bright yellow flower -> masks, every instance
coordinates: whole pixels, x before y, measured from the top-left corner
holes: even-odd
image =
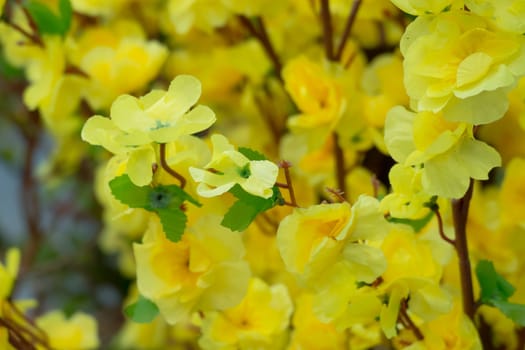
[[[215,0],[170,0],[167,4],[167,12],[169,17],[169,21],[177,34],[186,34],[193,27],[203,30],[210,33],[214,28],[224,26],[230,16],[230,12],[226,6],[221,1]]]
[[[298,276],[309,285],[315,285],[327,268],[341,261],[352,270],[358,281],[372,282],[387,268],[381,251],[368,243],[380,241],[387,232],[388,227],[379,208],[379,204],[376,199],[362,195],[352,208],[346,203],[314,205],[308,208],[295,209],[292,214],[281,221],[277,234],[277,243],[287,269]]]
[[[202,169],[190,167],[190,173],[194,180],[200,183],[197,188],[197,192],[200,196],[207,197],[217,196],[226,192],[231,189],[234,185],[238,184],[247,192],[260,197],[267,198],[271,197],[273,193],[272,189],[276,181],[278,173],[278,169],[277,165],[267,160],[250,160],[241,153],[235,150],[234,146],[230,144],[227,138],[219,134],[215,134],[211,136],[211,141],[213,145],[213,153],[211,161]]]
[[[424,207],[424,204],[430,201],[431,196],[423,191],[421,180],[421,172],[413,167],[407,166],[400,164],[395,164],[390,170],[389,175],[389,179],[392,189],[391,193],[387,194],[381,201],[381,207],[385,213],[389,213],[393,217],[403,218],[420,219],[430,212],[428,208]]]
[[[521,158],[514,158],[508,165],[505,172],[505,177],[502,185],[500,194],[501,212],[502,221],[506,224],[514,225],[517,224],[525,224],[525,219],[524,215],[525,209],[525,184],[523,181],[523,175],[525,171],[525,159]]]
[[[521,34],[525,33],[525,3],[520,0],[465,0],[465,4],[469,9],[471,11],[492,21],[496,26],[504,31],[507,31]]]
[[[286,89],[299,109],[301,114],[293,116],[289,119],[288,126],[293,130],[324,128],[333,128],[339,120],[345,108],[345,102],[342,91],[342,87],[331,77],[327,74],[319,64],[313,62],[304,56],[300,56],[289,61],[283,69],[282,74],[285,84]]]
[[[76,12],[92,16],[104,16],[108,17],[115,16],[120,9],[126,5],[127,5],[133,0],[71,0],[71,4],[75,12]]]
[[[99,347],[99,341],[97,331],[97,321],[91,316],[80,312],[76,313],[68,319],[65,316],[62,311],[51,311],[36,319],[36,325],[48,335],[49,344],[51,348],[58,350],[90,350]],[[44,349],[39,347],[37,349]]]
[[[515,34],[491,31],[488,21],[474,14],[463,11],[450,11],[434,16],[420,16],[408,26],[401,42],[401,50],[405,58],[404,64],[405,72],[404,79],[406,90],[412,101],[412,106],[418,111],[443,111],[443,116],[450,121],[459,121],[475,124],[484,124],[492,122],[502,117],[508,107],[507,93],[525,73],[525,37]]]
[[[167,56],[167,49],[157,41],[147,41],[142,29],[137,23],[127,20],[120,20],[107,27],[99,26],[85,30],[80,38],[70,46],[68,52],[73,63],[89,76],[90,82],[84,92],[86,99],[93,109],[97,110],[108,107],[120,94],[138,92],[157,75]]]
[[[441,275],[441,267],[434,258],[429,245],[424,241],[418,240],[412,230],[396,228],[386,236],[381,247],[387,260],[387,267],[382,276],[384,282],[380,285],[389,293],[388,305],[384,305],[381,311],[381,326],[386,336],[390,338],[396,335],[396,327],[401,301],[409,297],[408,307],[410,311],[425,320],[431,320],[449,311],[452,305],[449,296],[441,289],[439,282]]]
[[[245,294],[250,274],[248,263],[242,260],[244,250],[240,236],[221,226],[219,217],[201,217],[197,223],[190,227],[179,242],[175,243],[166,238],[159,221],[153,222],[146,233],[142,244],[134,244],[134,249],[137,268],[137,282],[139,293],[157,304],[161,313],[169,324],[187,320],[193,312],[228,308],[237,304]]]
[[[6,260],[4,265],[0,264],[0,303],[3,299],[7,299],[10,295],[15,281],[17,276],[20,263],[20,250],[16,248],[10,248],[6,254]]]
[[[394,159],[405,166],[415,166],[421,173],[423,190],[428,193],[449,198],[459,198],[466,192],[471,178],[482,180],[487,179],[489,171],[502,163],[498,152],[483,142],[474,139],[472,135],[472,128],[463,123],[455,123],[445,120],[441,114],[434,114],[430,112],[413,113],[400,106],[393,108],[388,114],[385,126],[385,142],[389,152]]]
[[[238,349],[242,350],[259,349],[277,349],[281,348],[289,324],[289,320],[293,307],[291,299],[285,286],[281,285],[269,286],[260,279],[252,278],[248,290],[243,300],[236,306],[220,312],[213,311],[205,314],[202,327],[202,337],[199,341],[199,345],[205,349],[226,349],[231,350]]]
[[[417,16],[421,15],[425,15],[430,13],[437,14],[441,12],[454,2],[459,2],[456,0],[389,0],[393,3],[403,11],[409,14]]]
[[[295,302],[295,310],[293,318],[293,332],[287,350],[316,350],[347,349],[346,338],[344,332],[337,331],[334,325],[321,322],[315,315],[313,309],[313,296],[310,294],[301,294]]]

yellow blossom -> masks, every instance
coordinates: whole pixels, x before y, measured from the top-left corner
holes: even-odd
[[[193,312],[218,309],[222,310],[236,305],[245,294],[250,274],[248,264],[242,260],[244,250],[240,236],[221,226],[219,217],[201,217],[199,221],[187,229],[181,240],[175,243],[167,239],[158,221],[153,221],[141,244],[134,244],[134,250],[137,267],[137,283],[139,291],[142,295],[151,300],[159,307],[160,312],[169,324],[174,324],[188,319]]]
[[[118,10],[127,5],[133,0],[71,0],[71,4],[75,12],[76,12],[92,16],[105,16],[110,17],[116,15]]]
[[[16,248],[10,248],[6,254],[6,260],[4,265],[0,264],[0,303],[3,299],[7,299],[10,295],[15,281],[17,276],[20,263],[20,250]]]
[[[342,92],[342,87],[331,77],[327,74],[319,64],[313,62],[304,56],[300,56],[289,61],[284,68],[282,73],[286,89],[299,109],[301,114],[293,116],[289,120],[288,125],[292,130],[299,129],[332,128],[336,125],[340,118],[345,107],[345,101]]]
[[[317,350],[346,349],[347,346],[344,332],[337,331],[333,324],[321,322],[315,315],[313,311],[313,295],[304,293],[299,296],[296,301],[295,310],[293,318],[293,332],[291,336],[290,343],[287,348],[289,350]]]
[[[469,9],[471,11],[479,15],[487,18],[493,22],[495,26],[505,31],[507,31],[521,34],[525,33],[525,3],[520,0],[465,0],[465,4]]]
[[[298,276],[309,285],[315,285],[320,277],[328,267],[340,261],[353,270],[357,280],[372,283],[386,268],[384,258],[378,248],[364,242],[380,241],[388,229],[376,199],[362,195],[352,208],[348,203],[326,204],[315,205],[308,208],[302,208],[296,209],[280,223],[277,234],[277,243],[287,269]]]
[[[403,11],[414,16],[429,14],[429,13],[438,14],[444,10],[454,2],[459,2],[456,0],[398,0],[392,0],[390,1]]]
[[[432,195],[442,196],[448,198],[459,198],[466,192],[471,178],[482,180],[488,179],[488,172],[493,168],[501,164],[501,159],[497,151],[483,142],[473,139],[472,128],[463,123],[456,123],[448,121],[440,114],[434,114],[430,112],[413,113],[400,106],[392,109],[388,114],[385,126],[385,142],[392,157],[401,164],[418,168],[421,173],[423,190]]]
[[[492,122],[502,117],[508,107],[507,93],[525,73],[525,38],[519,35],[494,31],[490,29],[487,20],[472,13],[461,11],[450,11],[434,16],[420,16],[407,28],[400,45],[404,58],[404,82],[413,107],[418,111],[443,111],[443,116],[450,121],[459,121],[475,124],[484,124]]]
[[[502,222],[508,225],[523,224],[525,223],[525,219],[523,214],[525,209],[525,185],[523,182],[523,176],[525,169],[525,158],[514,158],[508,165],[506,169],[505,176],[501,189],[500,196]]]
[[[213,145],[213,152],[211,161],[202,169],[190,167],[190,173],[194,180],[200,183],[197,189],[199,195],[205,197],[213,197],[224,193],[231,189],[234,185],[238,184],[247,192],[259,197],[268,198],[273,194],[273,189],[278,173],[278,166],[267,160],[250,160],[244,155],[236,150],[229,142],[227,138],[219,134],[215,134],[211,136],[211,141]]]
[[[286,340],[285,336],[293,306],[287,290],[284,285],[269,286],[260,279],[254,278],[250,281],[247,293],[242,301],[236,306],[220,312],[213,311],[205,314],[202,327],[202,337],[198,343],[205,349],[226,349],[231,350],[238,349],[242,350],[257,349],[277,349],[282,347],[282,342]]]
[[[92,316],[78,312],[69,318],[66,318],[62,311],[51,311],[36,319],[36,325],[47,334],[50,347],[57,350],[90,350],[99,347],[99,341],[97,331],[97,325],[96,321]],[[39,347],[38,349],[44,349]]]
[[[214,28],[223,26],[227,21],[230,15],[230,11],[221,1],[215,0],[170,0],[167,4],[167,11],[169,18],[169,22],[178,34],[186,34],[193,27],[209,32],[211,32]]]
[[[135,22],[128,20],[120,20],[107,27],[99,26],[85,30],[79,38],[68,46],[69,57],[73,63],[89,76],[90,80],[84,92],[86,99],[93,109],[107,108],[120,94],[138,92],[157,75],[167,56],[167,49],[157,41],[147,41],[141,27]]]

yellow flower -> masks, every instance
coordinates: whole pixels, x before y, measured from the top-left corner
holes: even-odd
[[[106,16],[108,17],[116,15],[119,10],[126,5],[127,5],[133,0],[71,0],[71,4],[75,12],[76,12],[92,16]]]
[[[389,0],[394,4],[403,11],[409,14],[417,16],[431,13],[436,14],[441,12],[446,9],[446,7],[450,5],[454,2],[459,2],[456,0],[394,0]]]
[[[434,16],[420,16],[408,26],[401,42],[401,50],[405,58],[404,65],[404,82],[413,107],[418,111],[431,111],[435,113],[442,111],[445,118],[451,121],[459,121],[475,124],[484,124],[492,122],[502,117],[508,107],[507,93],[525,73],[525,37],[515,34],[491,31],[485,19],[474,14],[463,11],[450,11]]]
[[[91,316],[80,312],[76,313],[67,320],[62,311],[51,311],[36,319],[36,325],[48,335],[49,345],[52,348],[58,350],[90,350],[99,347],[99,341],[97,333],[97,324],[95,319]]]
[[[16,248],[10,248],[6,254],[6,260],[4,265],[0,264],[0,301],[7,299],[10,295],[15,281],[17,276],[20,263],[20,250]]]
[[[289,61],[283,69],[282,74],[285,84],[286,89],[301,112],[299,115],[293,116],[289,119],[288,126],[293,130],[323,128],[327,128],[332,129],[338,122],[345,108],[345,101],[343,97],[341,86],[323,70],[321,66],[311,61],[303,55]]]
[[[381,318],[380,322],[385,335],[390,338],[396,335],[396,328],[400,306],[403,299],[409,298],[408,309],[413,313],[425,320],[431,320],[449,311],[452,305],[449,296],[441,289],[439,282],[441,275],[441,267],[434,258],[429,245],[424,241],[418,240],[412,230],[396,228],[386,236],[381,247],[387,260],[387,267],[382,276],[383,280],[381,286],[389,295],[388,305],[384,305],[381,311]]]
[[[343,349],[347,349],[346,338],[344,332],[337,331],[333,324],[321,322],[315,315],[313,309],[313,295],[304,293],[300,295],[296,300],[295,310],[293,318],[293,332],[291,336],[290,342],[287,348],[289,350],[320,350]]]
[[[459,198],[466,192],[471,178],[481,180],[487,179],[489,171],[502,163],[498,152],[483,142],[474,139],[472,135],[472,128],[463,123],[455,123],[447,121],[441,114],[434,114],[430,112],[413,113],[400,106],[396,106],[388,114],[385,126],[385,142],[389,152],[394,159],[405,166],[414,166],[421,172],[423,190],[432,195],[442,196],[448,198]]]
[[[161,313],[170,325],[188,319],[193,312],[218,309],[222,310],[236,305],[245,294],[250,274],[248,263],[242,260],[244,250],[240,236],[221,226],[219,217],[201,217],[197,223],[190,227],[179,242],[173,243],[166,238],[159,222],[154,220],[145,235],[142,244],[134,244],[134,250],[137,267],[137,285],[141,294],[156,303]]]
[[[429,208],[425,208],[424,204],[430,201],[431,196],[423,191],[421,179],[421,172],[413,167],[405,166],[401,164],[396,164],[390,169],[389,176],[389,180],[392,188],[392,192],[385,196],[381,201],[381,207],[385,213],[389,213],[391,216],[400,218],[421,219],[429,212]]]
[[[135,22],[127,20],[120,20],[107,27],[98,26],[85,30],[78,40],[68,46],[69,57],[74,65],[78,67],[90,77],[90,83],[84,90],[85,97],[92,108],[96,110],[107,108],[120,94],[138,92],[158,74],[168,54],[167,49],[157,41],[147,41],[141,27]]]
[[[236,306],[220,312],[212,311],[205,314],[202,327],[202,335],[198,345],[205,349],[239,349],[243,350],[258,349],[277,349],[282,347],[286,330],[288,326],[293,307],[291,299],[285,286],[281,285],[269,286],[260,279],[254,278],[250,281],[247,293],[242,301]]]
[[[469,9],[471,11],[492,21],[496,26],[504,31],[507,31],[521,34],[525,33],[525,3],[520,0],[465,0],[465,4]]]
[[[259,197],[267,198],[271,197],[273,193],[272,189],[276,181],[278,173],[278,166],[267,160],[250,160],[244,155],[236,150],[229,142],[227,138],[219,134],[215,134],[211,136],[211,141],[213,145],[213,152],[211,161],[202,169],[190,167],[190,174],[195,181],[200,183],[197,188],[197,192],[200,196],[207,197],[217,196],[226,192],[232,188],[235,184],[239,184],[245,191]]]
[[[167,4],[167,13],[169,17],[169,21],[175,30],[177,34],[187,34],[192,27],[209,32],[211,32],[214,28],[224,26],[230,16],[230,12],[225,5],[221,1],[213,0],[170,0]]]
[[[525,210],[525,185],[523,182],[523,176],[525,169],[525,159],[521,158],[514,158],[508,165],[505,172],[505,177],[501,188],[500,195],[501,211],[502,221],[506,224],[514,225],[517,224],[524,224],[525,220],[523,214]]]
[[[277,243],[282,257],[287,269],[298,276],[309,285],[315,285],[327,268],[340,261],[353,270],[357,280],[371,283],[387,268],[381,251],[368,243],[380,241],[387,232],[388,227],[379,208],[379,204],[376,199],[362,195],[351,209],[349,203],[327,204],[314,205],[308,208],[296,209],[280,223],[277,234]]]

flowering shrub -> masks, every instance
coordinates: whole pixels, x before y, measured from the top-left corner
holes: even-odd
[[[5,262],[0,267],[0,348],[5,349],[289,349],[523,349],[525,345],[525,231],[523,171],[525,167],[525,6],[522,1],[460,0],[295,0],[281,1],[199,0],[177,1],[1,0],[0,38],[5,120],[20,130],[26,149],[21,161],[22,201],[28,236],[23,246],[6,249]],[[92,238],[67,250],[68,235],[56,240],[50,223],[61,222]],[[84,278],[91,280],[79,288],[86,305],[48,296]],[[38,290],[38,275],[52,273],[65,273],[55,286]],[[78,218],[86,215],[92,220],[84,226]],[[70,193],[59,211],[56,203]],[[35,159],[45,147],[53,149]],[[75,277],[65,274],[70,266]]]

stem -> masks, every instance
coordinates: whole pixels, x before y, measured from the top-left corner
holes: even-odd
[[[332,134],[333,140],[333,151],[335,163],[335,170],[338,189],[341,191],[342,198],[348,199],[348,197],[345,178],[346,174],[344,155],[343,151],[338,142],[338,137],[337,133],[333,132]]]
[[[254,37],[259,41],[263,48],[265,53],[272,63],[279,79],[282,83],[282,78],[281,74],[282,66],[280,59],[275,50],[268,35],[263,19],[259,16],[254,18],[255,24],[247,17],[243,15],[239,15],[238,18],[240,22],[250,33]]]
[[[285,202],[286,205],[289,205],[294,207],[298,207],[293,187],[292,180],[289,170],[290,166],[291,168],[291,163],[283,160],[278,163],[278,167],[283,168],[285,174],[286,184],[284,184],[277,182],[276,185],[277,186],[281,188],[285,188],[288,190],[290,198],[290,202]]]
[[[468,190],[462,198],[452,200],[452,210],[455,233],[455,246],[458,257],[461,282],[463,310],[468,317],[473,320],[475,310],[475,306],[472,279],[470,262],[468,248],[466,229],[469,207],[473,189],[473,180],[471,179]]]
[[[444,233],[443,222],[442,217],[439,210],[439,206],[438,208],[436,204],[436,207],[432,209],[437,218],[438,224],[439,233],[442,239],[455,247],[456,245],[456,241],[451,239],[450,238],[446,236],[445,231]]]
[[[320,13],[323,29],[323,35],[324,39],[325,49],[326,58],[331,61],[334,61],[333,48],[333,36],[331,18],[330,11],[329,0],[321,0],[321,4]]]
[[[406,299],[402,301],[401,306],[399,313],[399,319],[400,321],[406,328],[411,330],[414,334],[416,338],[420,341],[424,339],[424,336],[421,331],[408,315],[407,310],[408,304],[407,306],[407,301]]]
[[[335,58],[336,61],[340,61],[347,41],[351,32],[354,23],[359,9],[362,2],[362,0],[354,0],[344,29],[343,34],[336,53]]]
[[[166,144],[161,142],[160,147],[160,160],[162,168],[169,174],[175,178],[180,182],[180,186],[182,190],[185,187],[186,183],[186,179],[180,174],[173,169],[167,164],[166,157]]]

